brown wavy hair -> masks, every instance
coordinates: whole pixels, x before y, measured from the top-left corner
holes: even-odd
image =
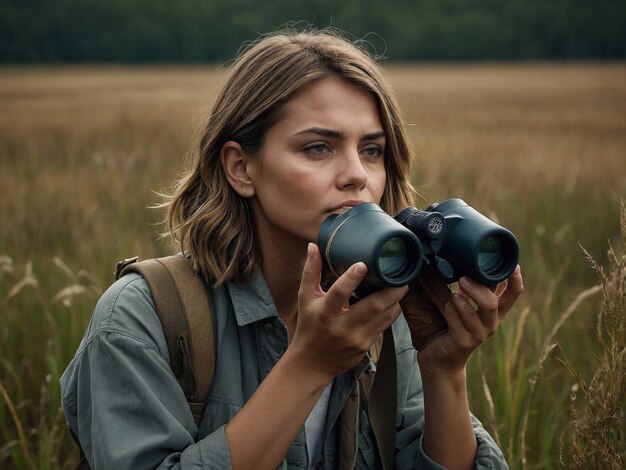
[[[215,102],[201,136],[193,164],[178,182],[172,194],[166,198],[164,205],[167,209],[166,221],[170,235],[183,251],[191,255],[195,268],[216,286],[228,281],[243,282],[251,278],[263,259],[256,241],[247,199],[239,196],[228,182],[220,161],[220,150],[227,141],[237,141],[248,154],[259,155],[267,130],[279,120],[290,97],[307,85],[330,76],[338,76],[370,92],[376,99],[387,140],[385,151],[386,185],[380,204],[383,209],[392,214],[413,203],[415,193],[410,181],[411,148],[408,144],[399,108],[391,90],[374,58],[365,50],[335,31],[325,30],[292,31],[288,30],[264,36],[244,49],[233,64],[226,82]]]

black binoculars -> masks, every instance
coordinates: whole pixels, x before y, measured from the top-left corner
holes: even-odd
[[[409,206],[392,218],[374,203],[364,203],[357,205],[340,215],[331,215],[323,222],[318,234],[318,243],[324,263],[324,268],[339,276],[355,263],[361,261],[368,265],[368,274],[360,286],[361,293],[373,291],[383,287],[396,287],[406,285],[418,276],[423,265],[431,266],[449,283],[456,282],[461,276],[467,276],[485,285],[494,285],[508,278],[516,268],[519,260],[519,245],[513,234],[466,204],[463,200],[454,198],[429,206],[424,211]]]

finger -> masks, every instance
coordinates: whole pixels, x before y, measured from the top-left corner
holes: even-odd
[[[498,325],[498,309],[499,307],[498,298],[490,288],[468,278],[464,277],[459,280],[459,285],[462,290],[476,305],[480,320],[484,326],[492,330]]]
[[[408,291],[408,285],[396,288],[385,288],[375,292],[362,299],[352,306],[348,320],[348,324],[353,326],[369,324],[374,329],[385,329],[396,319],[400,312],[400,307],[399,302],[405,296]]]
[[[307,250],[307,258],[303,269],[299,291],[299,297],[305,297],[307,298],[324,295],[320,287],[322,268],[322,262],[318,247],[313,243],[309,243]]]
[[[341,312],[348,302],[352,294],[367,274],[368,270],[364,262],[358,262],[352,266],[341,276],[337,280],[328,291],[326,297],[327,307],[329,311]]]
[[[394,323],[399,316],[402,310],[399,304],[395,303],[387,309],[379,314],[374,316],[370,322],[364,324],[363,326],[373,340],[375,341],[377,337]]]
[[[502,317],[510,310],[524,290],[520,266],[518,265],[513,273],[507,281],[507,286],[502,292],[499,297],[499,315]]]
[[[484,324],[485,320],[481,316],[477,310],[470,304],[466,298],[459,294],[454,294],[452,297],[452,303],[456,310],[465,330],[470,333],[472,337],[477,338],[482,342],[489,335],[493,326],[493,320],[489,326]]]
[[[463,297],[459,294],[455,293],[449,302],[447,302],[441,312],[448,326],[448,331],[453,344],[456,344],[464,348],[471,348],[470,340],[470,336],[465,325],[462,320],[461,315],[453,299],[458,296]]]
[[[456,294],[452,294],[451,300],[447,302],[441,312],[448,326],[448,330],[453,331],[464,330],[465,328],[455,307],[452,299]]]

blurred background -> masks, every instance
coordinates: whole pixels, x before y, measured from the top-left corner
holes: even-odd
[[[612,58],[623,57],[626,52],[626,4],[619,0],[549,0],[400,0],[389,3],[373,0],[277,0],[263,3],[262,9],[256,0],[130,0],[1,0],[0,5],[0,57],[3,62],[104,62],[145,63],[222,62],[232,58],[243,42],[293,21],[306,21],[319,27],[331,26],[342,29],[360,38],[365,37],[390,59],[396,61],[429,60],[486,60]]]
[[[194,157],[199,129],[237,51],[247,42],[290,23],[294,28],[337,27],[377,56],[397,94],[416,154],[412,177],[421,194],[417,207],[457,196],[511,230],[519,238],[526,291],[502,327],[471,360],[468,374],[472,410],[499,442],[512,468],[626,468],[626,254],[626,218],[623,207],[626,188],[626,1],[534,0],[313,1],[185,0],[0,0],[0,468],[74,468],[78,457],[60,408],[59,378],[76,351],[96,301],[111,282],[116,261],[135,255],[145,258],[172,253],[173,248],[160,237],[162,212],[154,207]]]

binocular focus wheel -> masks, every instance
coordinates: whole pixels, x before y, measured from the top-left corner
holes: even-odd
[[[433,216],[424,221],[427,222],[427,229],[429,233],[430,233],[432,237],[436,237],[440,235],[443,231],[445,227],[445,223],[442,217],[437,214],[433,214]]]

